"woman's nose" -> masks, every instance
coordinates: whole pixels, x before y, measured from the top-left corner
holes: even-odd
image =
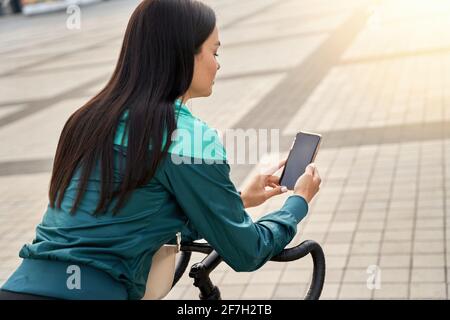
[[[217,63],[217,69],[218,71],[221,67],[220,63]]]

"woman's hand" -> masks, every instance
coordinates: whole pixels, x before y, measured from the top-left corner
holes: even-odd
[[[280,177],[272,175],[286,164],[286,160],[283,160],[275,167],[270,170],[264,174],[256,175],[244,189],[241,193],[241,197],[245,208],[255,207],[263,203],[268,199],[274,196],[287,192],[287,188],[279,185]],[[266,190],[266,186],[273,189]]]
[[[314,163],[307,166],[304,174],[297,179],[294,189],[294,194],[302,196],[309,204],[315,195],[316,195],[320,188],[321,180],[319,173]]]

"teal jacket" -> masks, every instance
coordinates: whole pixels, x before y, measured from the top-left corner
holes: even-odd
[[[36,228],[36,236],[32,243],[24,245],[19,254],[27,263],[35,261],[44,262],[45,268],[37,265],[21,266],[8,280],[3,289],[18,292],[24,292],[72,299],[97,298],[114,298],[139,299],[143,297],[153,255],[160,246],[173,240],[177,232],[181,232],[183,242],[204,239],[216,249],[226,263],[236,271],[252,271],[259,268],[272,257],[280,252],[295,237],[297,225],[308,212],[308,204],[302,197],[294,195],[288,198],[281,209],[267,214],[254,223],[246,212],[239,194],[230,178],[230,167],[227,161],[225,150],[216,131],[192,115],[185,105],[178,100],[175,104],[178,130],[167,156],[160,164],[155,175],[149,183],[135,190],[119,213],[114,216],[109,212],[97,218],[92,215],[99,199],[100,181],[100,169],[98,165],[91,175],[86,192],[75,215],[68,213],[74,201],[80,174],[76,172],[65,194],[60,211],[48,206],[42,221]],[[91,270],[101,270],[126,289],[118,296],[96,291],[100,286],[105,287],[104,283],[96,284],[97,289],[91,288],[77,293],[73,290],[66,292],[60,283],[68,274],[58,280],[51,274],[60,272],[49,267],[48,261],[63,263],[64,271],[67,265],[74,264],[89,266]],[[115,143],[115,181],[119,185],[123,178],[121,168],[126,158],[127,138],[126,124],[128,115],[125,111],[117,129]],[[111,211],[116,202],[114,200],[110,206]],[[90,277],[96,279],[96,275],[91,272]]]

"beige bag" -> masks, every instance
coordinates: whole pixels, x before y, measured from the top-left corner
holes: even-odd
[[[152,263],[147,282],[145,294],[142,300],[156,300],[164,298],[168,294],[172,287],[175,273],[176,255],[180,251],[181,234],[177,232],[177,244],[171,245],[165,244],[155,253],[152,259]]]

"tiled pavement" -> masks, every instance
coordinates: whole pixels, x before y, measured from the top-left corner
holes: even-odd
[[[323,180],[322,187],[291,246],[305,239],[314,239],[323,245],[327,260],[327,276],[322,299],[448,299],[449,228],[450,132],[450,56],[450,3],[443,1],[400,0],[382,1],[358,0],[327,1],[319,0],[209,0],[218,13],[221,40],[224,45],[220,53],[221,68],[213,96],[189,104],[195,114],[218,129],[280,128],[281,152],[285,155],[296,131],[305,130],[323,133],[324,139],[317,161]],[[68,116],[100,88],[112,71],[128,16],[138,0],[115,0],[82,8],[82,30],[67,30],[65,12],[29,18],[21,17],[0,17],[0,249],[0,285],[20,262],[17,252],[25,242],[30,242],[44,210],[52,160],[60,130]],[[299,299],[305,294],[310,277],[311,260],[303,259],[292,263],[268,263],[255,273],[237,273],[223,264],[211,275],[226,299]],[[196,299],[198,294],[186,274],[166,298],[174,299]],[[258,169],[252,165],[233,165],[232,176],[238,187]],[[279,196],[250,211],[255,218],[280,207],[286,196]],[[372,267],[379,271],[380,287],[372,290],[368,288]],[[197,254],[192,261],[202,258]]]

